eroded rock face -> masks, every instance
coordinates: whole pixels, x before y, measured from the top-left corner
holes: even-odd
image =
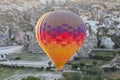
[[[90,52],[93,50],[94,46],[93,44],[94,40],[90,40],[89,37],[90,39],[90,36],[86,38],[83,44],[78,50],[77,52],[76,50],[76,52],[70,60],[74,60],[75,57],[84,58],[85,57],[89,57]]]
[[[6,44],[6,42],[9,37],[9,36],[6,31],[7,31],[7,28],[5,27],[1,27],[0,30],[1,28],[0,33],[0,46],[5,46]]]
[[[74,60],[74,57],[84,58],[85,57],[89,57],[89,55],[95,46],[96,48],[97,46],[97,38],[95,33],[91,28],[91,26],[86,25],[86,38],[83,44],[78,50],[77,52],[76,50],[76,52],[70,60]]]
[[[34,53],[43,53],[42,49],[40,47],[37,42],[38,41],[32,41],[29,46],[28,49],[29,52]]]
[[[19,29],[15,36],[15,40],[18,44],[22,44],[24,41],[25,32],[24,32],[20,30]]]
[[[89,57],[89,53],[91,52],[93,48],[93,45],[87,38],[84,42],[84,43],[80,49],[79,48],[77,55],[78,53],[79,57]]]
[[[28,52],[35,53],[43,53],[43,52],[39,45],[38,44],[38,43],[35,36],[35,32],[28,32],[25,34],[30,36],[29,39],[30,40],[29,43]]]
[[[25,46],[25,48],[28,52],[37,53],[41,52],[35,37],[34,29],[37,21],[40,16],[45,13],[49,11],[60,10],[69,10],[73,12],[74,12],[82,17],[83,14],[84,19],[86,16],[87,24],[88,24],[87,37],[85,41],[83,46],[80,48],[76,54],[76,56],[83,57],[87,57],[93,47],[97,47],[97,43],[100,42],[95,38],[97,37],[96,35],[98,31],[97,32],[97,28],[102,27],[106,27],[106,28],[108,31],[108,35],[112,35],[115,34],[116,36],[120,36],[120,11],[117,11],[117,13],[113,14],[114,10],[109,10],[108,6],[109,7],[112,7],[104,3],[103,2],[104,6],[100,5],[96,3],[84,3],[84,4],[80,2],[79,3],[75,3],[76,5],[67,6],[68,2],[67,4],[63,3],[55,5],[52,5],[55,3],[51,3],[48,5],[42,4],[38,1],[42,1],[40,0],[0,0],[0,45],[8,45],[5,43],[9,43],[11,42],[11,44],[16,43],[17,45],[20,44]],[[112,40],[108,38],[104,38],[101,43],[106,45],[104,46],[107,48],[112,48],[114,44]],[[100,36],[104,36],[104,31],[99,32],[101,33]],[[110,29],[110,28],[118,27],[114,30]],[[10,27],[11,30],[7,30],[7,27]],[[119,18],[113,17],[117,15],[118,15]],[[3,30],[1,30],[1,25],[3,28]],[[117,24],[112,24],[115,22]],[[99,9],[98,10],[98,5],[99,7]],[[103,7],[106,6],[106,8]],[[11,36],[9,34],[10,32]],[[6,42],[9,41],[11,41],[10,42]],[[85,20],[84,22],[86,23]]]
[[[40,1],[38,0],[30,0],[32,1],[26,0],[0,0],[0,46],[5,46],[17,44],[15,45],[24,45],[24,47],[25,49],[22,50],[25,50],[29,52],[36,53],[38,52],[39,54],[41,51],[41,50],[36,41],[36,39],[34,35],[35,33],[34,28],[36,24],[37,20],[41,15],[42,14],[46,12],[41,9],[43,8],[45,7],[40,3]]]
[[[43,53],[43,52],[39,45],[38,44],[38,43],[35,36],[35,32],[33,31],[34,32],[30,31],[26,31],[25,33],[24,31],[24,37],[23,35],[24,40],[21,42],[23,42],[22,45],[24,45],[23,51],[25,52],[36,53]],[[23,32],[22,31],[22,33],[23,33]]]
[[[110,37],[109,37],[103,36],[105,37],[102,37],[101,45],[104,45],[106,47],[104,48],[112,49],[114,45],[114,42],[112,41]]]
[[[6,44],[6,40],[8,39],[8,35],[6,34],[0,34],[0,46],[5,46]]]
[[[120,28],[115,30],[116,36],[120,36]],[[120,26],[120,25],[119,24],[119,26]]]

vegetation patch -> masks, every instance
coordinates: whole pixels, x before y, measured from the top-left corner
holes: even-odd
[[[26,69],[20,69],[10,68],[0,67],[0,80],[2,80],[15,74],[17,74],[22,72]]]
[[[36,53],[37,54],[31,53],[14,53],[13,55],[13,59],[17,60],[15,59],[20,60],[33,61],[39,61],[48,59],[47,55],[46,55],[43,53],[40,54]]]
[[[20,80],[41,80],[39,77],[29,76],[27,77],[26,77]]]

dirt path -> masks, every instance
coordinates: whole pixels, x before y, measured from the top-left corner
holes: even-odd
[[[22,46],[7,46],[5,47],[0,47],[0,54],[9,54],[19,51],[24,47]]]
[[[54,72],[41,72],[37,73],[39,72],[35,73],[30,73],[26,72],[28,73],[25,72],[24,73],[18,74],[13,75],[3,80],[20,80],[25,77],[29,76],[33,76],[42,78],[42,80],[55,80],[56,79],[57,80],[63,76],[61,74],[57,74]]]
[[[48,65],[48,61],[26,61],[22,60],[18,60],[16,61],[4,61],[0,62],[0,64],[7,65],[15,65],[19,66],[32,67],[41,67],[42,66],[47,67]]]

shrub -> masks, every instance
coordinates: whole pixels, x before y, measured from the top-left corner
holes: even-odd
[[[80,57],[74,56],[73,59],[76,60],[80,60]]]
[[[101,60],[108,61],[114,58],[115,57],[107,56],[102,56],[96,55],[92,57],[90,57],[90,58],[98,60]]]
[[[78,64],[72,64],[72,69],[77,69],[78,68]]]
[[[105,71],[103,72],[109,72],[110,70],[110,69],[106,67],[102,69]]]
[[[90,68],[94,66],[91,64],[88,64],[84,65],[88,68]]]
[[[120,47],[116,44],[112,47],[115,49],[119,48]]]
[[[115,67],[111,67],[110,70],[114,72],[118,69]]]
[[[20,60],[22,58],[20,57],[15,57],[14,60]]]
[[[47,72],[48,71],[52,69],[50,67],[46,67]]]
[[[97,65],[97,61],[93,61],[92,63],[93,65]]]
[[[80,66],[84,67],[85,65],[85,63],[80,63]]]
[[[24,66],[19,66],[19,68],[23,69],[27,68]]]
[[[104,72],[110,72],[110,71],[114,72],[118,69],[115,67],[110,67],[112,68],[105,67],[104,70]]]
[[[51,69],[52,62],[50,61],[49,60],[48,64]]]
[[[105,45],[102,45],[99,47],[104,49],[105,47]]]
[[[43,65],[42,67],[41,65],[40,70],[43,71],[44,69]]]

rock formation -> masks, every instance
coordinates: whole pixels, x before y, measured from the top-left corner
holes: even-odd
[[[101,45],[104,45],[106,47],[104,48],[111,49],[112,49],[114,45],[114,43],[111,39],[110,37],[103,36],[102,38]]]
[[[112,6],[108,6],[106,2],[101,4],[101,2],[97,1],[95,3],[91,1],[92,2],[72,2],[75,0],[64,2],[59,3],[55,2],[53,3],[49,2],[45,4],[40,2],[40,0],[0,0],[0,46],[11,45],[24,45],[24,47],[23,52],[25,50],[29,52],[36,53],[42,53],[42,51],[36,42],[35,33],[34,29],[38,19],[41,15],[49,11],[60,10],[68,10],[73,12],[77,14],[81,17],[82,17],[87,27],[87,37],[84,44],[78,51],[76,54],[80,57],[87,57],[90,52],[94,47],[97,48],[95,47],[101,48],[96,44],[100,43],[100,45],[103,45],[104,44],[106,48],[113,48],[114,43],[119,49],[120,47],[120,40],[120,16],[120,11],[116,11],[120,9],[119,5],[120,7],[119,1],[118,3],[110,4]],[[101,27],[100,31],[97,30]],[[102,37],[105,35],[107,37]],[[114,40],[116,39],[119,41]]]

